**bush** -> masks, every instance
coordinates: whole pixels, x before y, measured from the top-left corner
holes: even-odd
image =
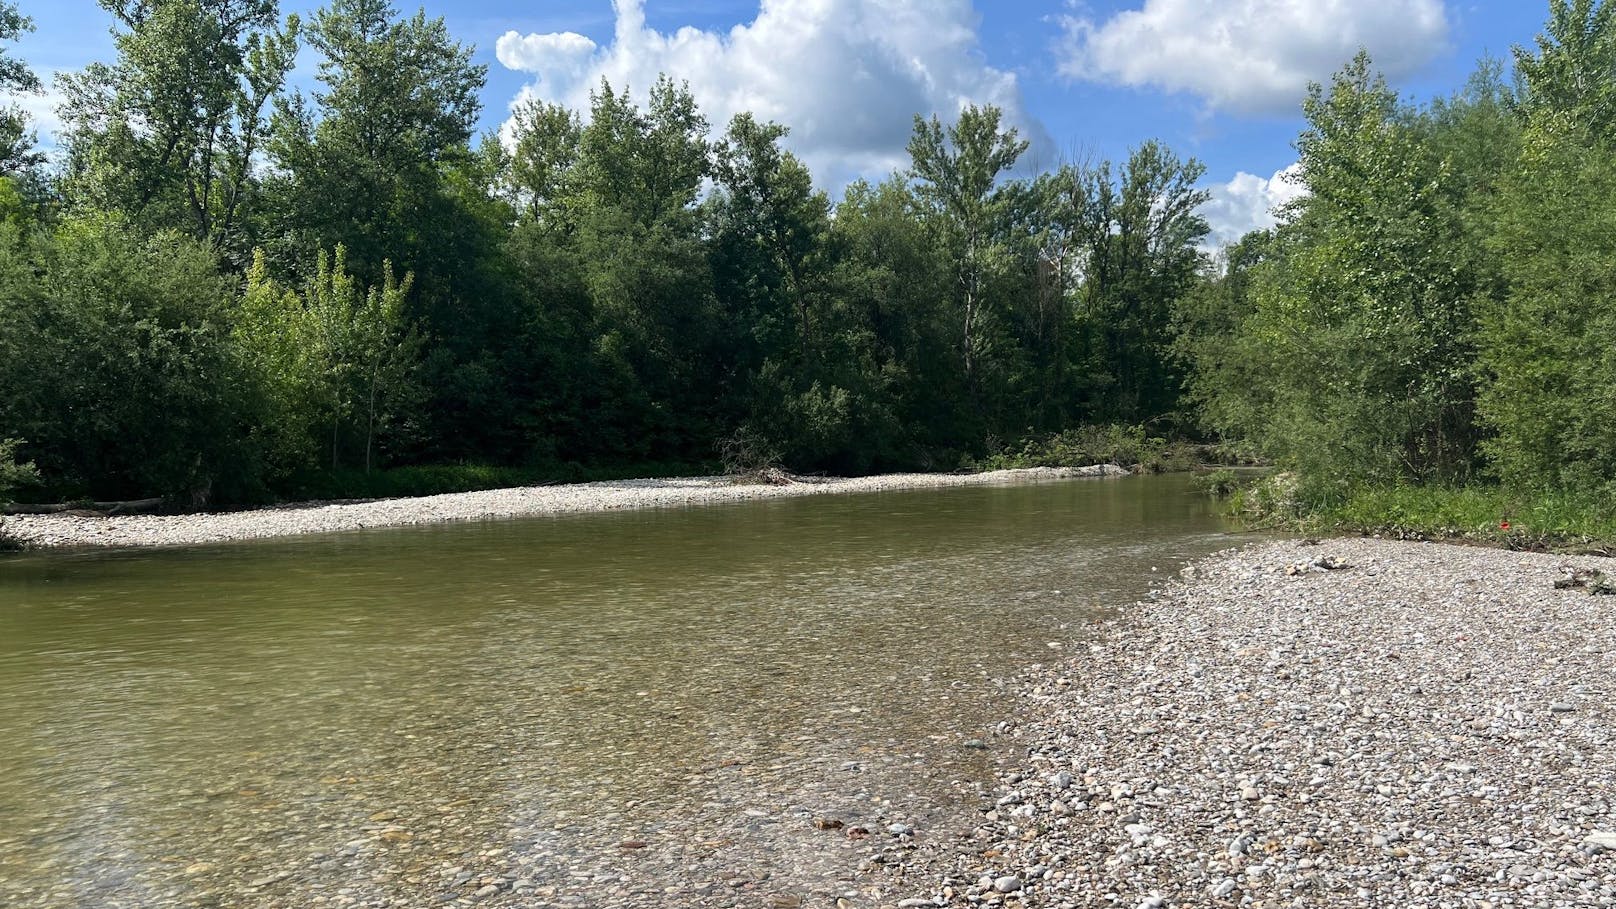
[[[1026,442],[1017,451],[1001,451],[975,463],[976,468],[986,470],[1043,467],[1077,467],[1101,464],[1111,464],[1150,473],[1190,469],[1195,463],[1194,447],[1184,443],[1172,443],[1163,438],[1150,436],[1143,427],[1114,424],[1082,427]]]
[[[1248,523],[1256,527],[1297,526],[1306,511],[1300,497],[1300,484],[1296,473],[1284,472],[1271,475],[1247,487],[1236,491],[1231,499],[1230,510]]]
[[[37,484],[40,479],[37,469],[32,462],[19,462],[17,451],[23,442],[15,439],[0,439],[0,505],[8,504],[12,501],[11,496],[21,488]]]
[[[234,296],[233,283],[220,275],[208,247],[172,233],[142,238],[114,219],[69,220],[52,234],[24,234],[0,227],[0,424],[29,438],[31,452],[57,495],[118,499],[162,494],[182,505],[202,504],[220,489],[233,490],[254,482],[257,463],[245,446],[248,389],[225,327]]]
[[[0,439],[0,506],[9,504],[11,495],[19,488],[37,483],[39,479],[37,471],[31,462],[18,462],[17,451],[21,444],[20,440],[10,439]],[[21,543],[6,533],[4,526],[4,518],[0,516],[0,552],[14,551],[22,548]]]
[[[1234,470],[1224,468],[1196,477],[1195,485],[1212,497],[1220,499],[1228,498],[1247,484]]]

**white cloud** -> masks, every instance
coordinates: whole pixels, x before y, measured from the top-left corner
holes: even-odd
[[[43,73],[39,75],[45,88],[41,93],[22,93],[0,94],[0,105],[19,108],[27,115],[30,127],[36,132],[41,144],[48,147],[54,144],[56,135],[63,125],[57,108],[65,101],[65,95],[55,84],[56,73]]]
[[[1212,198],[1202,207],[1201,213],[1212,228],[1206,243],[1207,250],[1212,251],[1237,241],[1249,231],[1276,227],[1279,209],[1284,205],[1306,194],[1306,189],[1297,181],[1301,165],[1294,164],[1277,172],[1270,179],[1240,171],[1231,181],[1211,187]]]
[[[996,104],[1046,158],[1053,145],[1041,124],[1027,112],[1014,74],[988,66],[981,57],[972,0],[762,0],[754,20],[720,33],[687,27],[666,34],[647,27],[641,0],[612,0],[616,15],[614,37],[604,47],[577,33],[531,34],[506,33],[496,44],[501,64],[536,76],[516,100],[535,97],[586,110],[589,92],[604,77],[620,90],[625,84],[641,99],[660,72],[687,83],[716,131],[721,132],[732,115],[743,111],[790,126],[789,145],[826,185],[836,186],[858,175],[880,175],[907,162],[905,151],[915,113],[952,118],[965,104]]]
[[[1243,113],[1294,113],[1309,81],[1325,81],[1362,47],[1370,51],[1378,68],[1392,78],[1412,73],[1446,48],[1449,23],[1443,0],[1221,0],[1145,0],[1143,8],[1123,11],[1100,23],[1080,14],[1063,17],[1064,38],[1060,47],[1060,71],[1071,78],[1198,95],[1212,107]]]
[[[496,43],[496,56],[500,63],[510,69],[536,74],[544,84],[581,78],[599,47],[587,36],[572,32],[520,35],[513,30],[501,36]]]

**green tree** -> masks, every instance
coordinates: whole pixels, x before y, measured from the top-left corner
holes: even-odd
[[[95,64],[62,79],[64,91],[62,143],[68,153],[61,188],[70,205],[81,212],[117,211],[147,231],[179,229],[219,250],[246,255],[245,224],[258,190],[254,166],[263,146],[266,105],[279,93],[296,56],[299,21],[294,14],[280,27],[274,0],[100,0],[117,22],[113,40],[119,56],[113,64]]]
[[[383,261],[397,261],[416,273],[424,291],[439,301],[454,297],[465,251],[443,241],[446,227],[462,217],[445,185],[446,168],[471,156],[469,145],[480,106],[478,95],[486,80],[486,67],[471,63],[471,49],[452,40],[442,19],[427,19],[423,11],[402,20],[387,0],[336,0],[313,16],[306,31],[309,44],[322,55],[317,74],[323,90],[278,101],[269,152],[281,175],[274,186],[279,250],[287,268],[297,268],[305,250],[345,245],[354,272],[367,283],[381,281]]]
[[[935,116],[928,121],[917,116],[908,149],[918,198],[927,206],[954,271],[955,286],[950,296],[956,310],[958,346],[965,380],[978,410],[982,410],[984,360],[992,361],[997,317],[993,282],[1006,269],[1008,214],[1013,194],[1000,184],[1001,177],[1011,169],[1028,147],[1014,128],[1001,129],[1002,113],[998,108],[967,106],[954,124],[945,128]]]
[[[40,478],[36,467],[32,462],[19,460],[19,450],[23,444],[22,440],[12,439],[0,439],[0,505],[10,504],[9,497],[24,487],[38,483]]]
[[[1471,302],[1484,282],[1467,268],[1464,189],[1451,160],[1435,154],[1426,129],[1372,70],[1368,56],[1360,53],[1327,87],[1313,86],[1303,107],[1309,123],[1298,141],[1301,181],[1309,193],[1295,203],[1271,244],[1253,286],[1253,311],[1241,326],[1240,348],[1260,358],[1273,392],[1257,409],[1213,405],[1214,416],[1250,422],[1225,428],[1260,442],[1268,453],[1301,468],[1316,495],[1334,495],[1360,484],[1464,479],[1475,465],[1477,433],[1474,423],[1475,378]]]
[[[527,100],[517,105],[511,113],[512,145],[506,178],[507,188],[514,205],[527,221],[544,225],[550,229],[561,229],[566,225],[565,202],[573,169],[581,153],[582,126],[576,113],[559,105]]]
[[[1180,299],[1174,313],[1173,354],[1188,372],[1186,395],[1202,428],[1231,440],[1241,440],[1273,411],[1275,388],[1268,374],[1270,357],[1256,332],[1245,330],[1256,309],[1256,283],[1274,270],[1266,265],[1274,253],[1276,238],[1272,230],[1252,231],[1219,252],[1198,285]]]
[[[34,150],[35,140],[25,112],[16,104],[0,107],[0,176],[9,176],[37,165],[43,158]],[[8,94],[35,94],[43,89],[39,79],[25,62],[15,58],[0,48],[0,92]],[[0,43],[14,42],[34,28],[32,19],[21,14],[16,5],[0,0]]]
[[[1137,423],[1170,415],[1176,408],[1181,385],[1169,349],[1173,339],[1173,313],[1179,300],[1197,284],[1203,261],[1199,248],[1210,230],[1199,212],[1211,194],[1195,187],[1205,172],[1199,161],[1181,159],[1154,140],[1135,149],[1119,173],[1107,162],[1095,167],[1063,167],[1045,180],[1051,241],[1045,256],[1073,298],[1072,311],[1076,324],[1071,352],[1083,417],[1092,421]]]
[[[604,84],[592,96],[591,116],[580,137],[580,156],[571,177],[568,204],[577,223],[571,245],[590,303],[592,360],[613,401],[602,428],[624,440],[630,459],[708,458],[726,400],[713,390],[726,387],[724,331],[717,314],[708,254],[695,204],[710,169],[707,124],[687,89],[663,77],[651,88],[648,108],[641,112],[628,93]]]
[[[783,306],[764,308],[789,313],[788,321],[795,321],[798,347],[805,357],[813,342],[815,313],[823,288],[830,207],[828,196],[814,190],[808,168],[778,144],[790,131],[774,123],[760,124],[748,114],[736,115],[717,151],[716,177],[724,196],[716,207],[722,233],[733,241],[751,248],[743,260],[747,280],[773,286],[771,295]]]
[[[922,205],[907,175],[897,174],[875,185],[855,180],[835,209],[830,243],[835,257],[833,312],[838,312],[859,372],[865,413],[858,444],[864,467],[889,466],[954,469],[964,452],[982,441],[974,426],[962,426],[956,415],[967,396],[958,351],[952,292],[956,284],[944,251],[922,217]]]
[[[733,370],[743,376],[747,388],[736,389],[748,404],[742,438],[752,438],[796,469],[866,470],[886,457],[881,440],[892,437],[890,404],[880,377],[870,327],[858,307],[847,305],[836,262],[829,197],[814,189],[808,168],[780,146],[787,129],[742,114],[735,117],[717,151],[715,170],[719,189],[708,202],[716,291],[726,322],[744,327],[730,332],[732,350],[739,352]]]
[[[104,499],[165,495],[182,505],[207,503],[217,495],[237,497],[257,481],[257,458],[243,443],[252,414],[244,392],[249,386],[227,329],[234,293],[232,282],[218,273],[213,252],[205,244],[171,232],[148,237],[114,218],[69,219],[52,233],[9,234],[0,245],[0,425],[30,441],[31,456],[55,489]]]
[[[265,252],[255,249],[243,291],[232,320],[234,344],[249,375],[256,400],[258,418],[252,430],[251,446],[264,458],[267,481],[276,482],[318,465],[324,424],[322,414],[327,398],[322,389],[324,378],[320,342],[311,313],[299,295],[272,279]]]
[[[384,263],[382,284],[364,290],[348,269],[346,250],[340,244],[332,254],[318,254],[313,276],[299,294],[271,278],[263,252],[256,252],[237,314],[236,338],[256,380],[262,417],[254,446],[272,457],[271,463],[280,477],[313,465],[322,446],[328,467],[358,466],[370,471],[377,459],[377,448],[421,400],[416,378],[423,343],[404,310],[412,279],[394,280],[390,264]]]
[[[348,268],[345,248],[339,244],[331,257],[322,252],[302,302],[318,373],[318,395],[324,400],[323,416],[330,429],[330,466],[341,467],[344,447],[362,449],[362,467],[368,471],[373,465],[377,435],[392,426],[413,397],[412,372],[419,358],[419,337],[408,323],[404,304],[414,278],[407,274],[401,282],[394,278],[390,263],[382,263],[382,283],[363,292]]]
[[[1574,121],[1580,127],[1596,135],[1616,134],[1616,6],[1601,0],[1549,0],[1549,19],[1536,41],[1535,52],[1517,46],[1514,58],[1522,91],[1521,106],[1528,119],[1543,113]]]
[[[1616,7],[1604,3],[1556,1],[1534,51],[1516,49],[1524,137],[1520,154],[1501,182],[1497,204],[1486,213],[1495,229],[1485,250],[1501,267],[1506,290],[1487,299],[1482,311],[1481,358],[1489,378],[1479,408],[1496,433],[1486,446],[1497,472],[1513,487],[1527,489],[1609,489],[1616,464],[1616,408],[1609,391],[1616,386],[1616,359],[1609,340],[1616,323],[1616,219],[1610,200],[1616,197],[1616,93],[1611,80],[1616,71]]]

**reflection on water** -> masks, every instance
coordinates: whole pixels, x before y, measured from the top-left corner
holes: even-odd
[[[833,893],[852,858],[846,840],[815,830],[806,818],[834,814],[869,826],[899,819],[925,833],[957,812],[947,782],[982,774],[993,752],[965,747],[1003,717],[1002,682],[1073,635],[1095,605],[1131,599],[1149,586],[1152,572],[1231,543],[1222,525],[1181,476],[780,500],[710,507],[371,531],[337,536],[176,550],[8,557],[0,569],[0,906],[423,905],[466,897],[521,905],[644,903],[679,886],[715,905]]]

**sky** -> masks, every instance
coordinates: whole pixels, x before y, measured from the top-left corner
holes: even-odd
[[[1507,57],[1514,45],[1531,43],[1546,16],[1547,2],[1531,0],[830,0],[425,0],[427,15],[444,17],[457,40],[476,46],[475,60],[488,66],[482,127],[499,130],[515,100],[531,97],[582,107],[602,76],[640,96],[660,71],[687,82],[717,131],[736,112],[747,110],[792,128],[787,143],[834,194],[856,177],[878,179],[902,166],[914,114],[950,117],[966,104],[995,104],[1032,145],[1020,168],[1029,174],[1066,160],[1121,160],[1142,141],[1155,138],[1207,166],[1203,184],[1214,196],[1204,211],[1219,243],[1272,223],[1272,208],[1298,192],[1283,176],[1296,159],[1293,142],[1301,128],[1300,105],[1309,81],[1324,81],[1363,46],[1399,92],[1418,101],[1455,92],[1484,56]],[[12,49],[46,79],[113,56],[109,16],[92,0],[20,0],[37,27]],[[48,140],[56,97],[22,98]],[[311,87],[316,60],[301,55],[293,84]],[[283,0],[283,10],[307,13],[319,3]],[[409,0],[393,0],[404,12],[415,11]]]

